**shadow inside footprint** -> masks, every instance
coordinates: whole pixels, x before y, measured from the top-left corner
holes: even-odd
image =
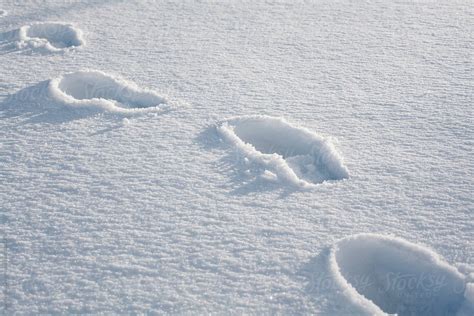
[[[338,242],[331,251],[330,261],[332,273],[348,297],[367,311],[374,314],[388,313],[402,315],[455,315],[463,304],[464,298],[465,283],[464,276],[429,249],[413,244],[401,239],[371,234],[361,234],[344,239]]]

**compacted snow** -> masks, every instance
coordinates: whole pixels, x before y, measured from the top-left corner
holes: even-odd
[[[474,315],[473,87],[473,6],[467,1],[432,1],[242,2],[92,1],[0,1],[0,186],[2,246],[1,300],[3,314],[71,313],[252,314],[384,315]]]

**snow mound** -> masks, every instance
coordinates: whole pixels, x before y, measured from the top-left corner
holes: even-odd
[[[20,48],[28,48],[44,50],[50,52],[61,52],[77,48],[83,46],[85,43],[81,30],[68,23],[56,22],[43,22],[24,26],[19,29],[18,35],[19,39],[16,45]]]
[[[125,113],[157,111],[161,111],[166,104],[167,100],[153,91],[140,88],[134,84],[123,79],[98,71],[79,71],[72,73],[66,74],[50,81],[49,86],[49,93],[53,100],[75,108],[94,108],[112,112]]]
[[[5,10],[0,9],[0,17],[3,17],[7,15],[9,13]]]
[[[221,135],[240,150],[246,157],[264,165],[276,173],[277,177],[290,183],[302,187],[310,187],[328,180],[341,180],[349,177],[349,173],[343,162],[342,158],[336,150],[331,141],[306,129],[292,126],[285,119],[266,116],[246,116],[228,119],[217,128]]]
[[[397,314],[401,316],[406,315],[454,315],[462,310],[466,310],[468,303],[464,293],[466,289],[465,277],[431,250],[398,238],[369,234],[360,234],[340,240],[332,249],[330,257],[330,269],[336,281],[350,300],[369,313],[374,315]]]

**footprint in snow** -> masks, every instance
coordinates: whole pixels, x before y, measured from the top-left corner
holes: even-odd
[[[165,107],[168,101],[162,96],[153,91],[141,88],[133,83],[117,77],[98,71],[80,71],[63,75],[58,78],[51,80],[48,87],[51,98],[57,102],[76,109],[87,108],[95,109],[119,113],[153,112],[162,111]]]
[[[474,284],[466,282],[466,277],[443,260],[431,250],[398,238],[369,234],[360,234],[340,240],[332,249],[330,256],[330,268],[334,278],[350,301],[356,304],[369,314],[376,315],[396,314],[400,316],[409,315],[474,315]]]
[[[33,50],[42,51],[53,53],[63,52],[78,48],[86,44],[84,42],[82,31],[74,26],[73,24],[58,22],[41,22],[23,26],[18,31],[18,37],[16,45],[19,49],[24,49],[29,48]]]
[[[292,126],[283,119],[266,116],[246,116],[229,119],[223,122],[218,128],[219,133],[242,152],[245,157],[262,164],[276,174],[278,178],[300,187],[310,187],[328,180],[341,180],[349,177],[349,173],[343,162],[342,158],[329,140],[306,129]]]

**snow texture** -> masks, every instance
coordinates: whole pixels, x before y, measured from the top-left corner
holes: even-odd
[[[0,9],[0,18],[5,16],[9,13],[5,10]]]
[[[28,48],[33,50],[44,51],[54,53],[63,52],[75,49],[85,45],[85,42],[82,31],[73,25],[74,24],[59,22],[40,22],[22,26],[18,31],[18,38],[17,47],[21,49]]]
[[[333,247],[330,258],[331,271],[344,293],[352,302],[357,304],[369,313],[379,315],[387,314],[408,315],[454,315],[466,304],[464,294],[471,291],[466,289],[465,277],[431,250],[398,238],[372,234],[359,234],[341,240]]]
[[[384,279],[365,288],[355,277],[360,270],[375,280],[375,273],[403,272],[421,276],[421,269],[447,281],[434,306],[472,316],[474,271],[474,187],[473,26],[474,6],[467,1],[382,0],[360,1],[221,1],[5,0],[0,5],[9,15],[0,18],[0,289],[0,315],[143,314],[285,315],[366,316],[403,306],[419,311],[420,305],[402,294],[420,295],[419,302],[431,304],[428,290],[389,291],[384,299],[372,290],[385,287]],[[83,29],[86,45],[72,52],[53,53],[44,48],[17,48],[20,27],[57,20]],[[430,248],[465,276],[460,276],[429,250],[386,237],[360,237],[337,243],[342,238],[368,232],[399,237]],[[174,109],[165,113],[148,106],[163,100]],[[312,144],[318,153],[329,154],[316,166],[310,150]],[[306,154],[310,166],[290,155],[295,152]],[[333,244],[335,265],[340,271],[331,272],[329,264]],[[450,286],[466,283],[463,294]],[[328,151],[334,138],[338,152]]]
[[[135,84],[118,77],[113,76],[99,71],[80,71],[72,73],[66,74],[50,81],[49,88],[49,92],[53,100],[73,108],[83,108],[100,109],[116,113],[158,112],[165,108],[167,101],[164,97],[153,91],[141,88]]]
[[[301,187],[312,187],[316,184],[329,180],[341,180],[349,177],[349,173],[341,157],[330,140],[306,129],[293,126],[284,119],[266,116],[246,116],[226,120],[218,127],[218,131],[233,145],[237,147],[245,157],[260,163],[273,170],[280,179]]]

